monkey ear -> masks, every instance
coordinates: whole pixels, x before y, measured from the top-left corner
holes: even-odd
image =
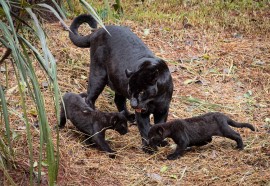
[[[84,107],[82,110],[83,113],[90,113],[95,110],[91,109],[93,108],[88,107]]]
[[[160,126],[157,128],[157,133],[161,136],[163,137],[164,132],[164,128]]]
[[[127,69],[126,68],[125,73],[127,78],[129,78],[135,73],[131,71]]]

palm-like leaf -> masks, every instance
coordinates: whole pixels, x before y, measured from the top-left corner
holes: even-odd
[[[30,185],[33,185],[34,181],[34,161],[33,152],[36,147],[33,146],[31,127],[27,113],[28,108],[26,102],[26,98],[32,97],[31,98],[35,104],[39,120],[40,138],[37,183],[40,183],[41,177],[41,163],[45,158],[48,165],[48,175],[49,185],[53,185],[56,183],[58,170],[59,158],[59,153],[58,145],[59,141],[58,130],[57,133],[57,140],[56,147],[54,146],[51,132],[47,117],[47,113],[45,108],[44,97],[40,88],[35,70],[36,66],[40,66],[52,85],[52,92],[54,96],[55,115],[57,119],[59,123],[59,106],[60,92],[57,81],[56,62],[46,42],[46,36],[35,14],[32,9],[36,9],[39,7],[46,8],[54,14],[66,28],[68,28],[64,21],[52,7],[46,4],[29,5],[28,3],[22,4],[16,1],[6,1],[0,0],[0,9],[4,16],[6,22],[0,21],[0,41],[11,53],[12,62],[20,95],[20,103],[23,114],[23,120],[26,126],[30,165]],[[0,169],[2,169],[6,178],[11,185],[15,184],[11,177],[8,174],[6,163],[13,163],[13,159],[16,155],[13,156],[12,143],[10,131],[12,127],[12,122],[9,121],[9,115],[11,111],[5,98],[5,93],[0,86],[0,110],[4,118],[4,126],[6,133],[2,138],[0,134]],[[36,42],[33,42],[23,35],[23,25],[30,27],[26,21],[15,14],[11,10],[11,6],[15,6],[25,14],[28,14],[33,22],[33,28],[31,28],[34,37],[38,40],[42,50],[40,51]],[[82,4],[90,11],[100,24],[104,26],[92,7],[82,0]],[[61,12],[61,8],[53,1],[59,13],[65,18],[65,14]],[[25,92],[20,84],[25,84],[29,91]],[[35,62],[39,65],[34,65]]]

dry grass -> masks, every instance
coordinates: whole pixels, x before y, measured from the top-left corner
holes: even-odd
[[[68,127],[60,131],[60,161],[58,185],[195,185],[270,185],[270,179],[270,125],[268,120],[270,116],[270,40],[267,34],[254,34],[245,33],[241,35],[237,35],[219,28],[212,30],[194,26],[188,30],[175,26],[169,30],[163,24],[159,21],[151,20],[151,25],[127,20],[120,23],[128,26],[160,57],[167,61],[172,73],[174,84],[174,91],[169,114],[169,120],[194,116],[211,111],[218,111],[223,112],[238,121],[253,123],[259,131],[253,132],[246,129],[237,129],[240,133],[246,146],[242,152],[235,149],[235,142],[224,138],[215,138],[211,144],[190,150],[180,159],[173,161],[166,160],[166,156],[174,146],[160,148],[158,153],[151,155],[143,153],[141,149],[141,142],[137,126],[130,126],[130,133],[124,136],[119,135],[113,131],[108,131],[107,139],[111,141],[111,145],[118,153],[117,159],[111,159],[105,154],[93,148],[85,146],[83,137],[69,122]],[[82,92],[86,91],[89,66],[89,49],[76,48],[68,39],[68,33],[61,28],[59,24],[46,24],[51,48],[54,55],[58,61],[58,72],[59,84],[62,91]],[[24,123],[14,114],[10,119],[14,130],[20,135],[14,142],[18,165],[16,171],[11,173],[19,185],[26,185],[28,181],[28,171],[29,167],[26,136],[26,131],[21,127]],[[103,111],[117,111],[113,101],[113,93],[107,87],[100,96],[97,103],[97,108]],[[52,95],[43,89],[51,126],[55,126],[56,120],[51,102]],[[10,93],[9,104],[15,107],[18,103],[17,91]],[[33,127],[34,143],[38,144],[39,130]],[[144,29],[150,29],[150,35],[144,35]],[[46,81],[39,72],[40,82]],[[47,181],[44,176],[42,184],[46,185]],[[35,156],[37,161],[38,149],[35,149]],[[32,115],[33,124],[37,119]],[[10,87],[12,87],[12,81],[10,77]],[[9,74],[12,78],[12,69]],[[57,134],[53,132],[55,139]],[[28,104],[31,109],[31,103]]]

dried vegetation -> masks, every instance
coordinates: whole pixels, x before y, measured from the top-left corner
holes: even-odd
[[[203,14],[201,20],[191,16],[188,21],[189,26],[185,28],[184,17],[189,15],[177,17],[177,12],[187,12],[189,5],[177,7],[173,0],[171,4],[157,2],[152,4],[147,1],[145,7],[138,5],[130,12],[132,6],[129,1],[123,4],[126,16],[120,20],[119,24],[128,26],[153,50],[156,55],[166,60],[172,73],[174,85],[174,91],[168,119],[185,118],[212,111],[219,111],[225,113],[237,121],[248,122],[256,126],[258,131],[252,132],[247,129],[237,129],[240,133],[246,146],[242,152],[235,149],[236,143],[226,138],[215,138],[211,144],[198,148],[192,148],[180,159],[173,161],[166,160],[166,156],[175,146],[161,147],[158,153],[151,155],[142,152],[140,136],[136,126],[130,126],[130,132],[123,137],[112,131],[108,131],[107,137],[112,147],[119,152],[116,159],[111,159],[103,153],[84,144],[82,135],[69,123],[67,127],[60,131],[60,159],[58,185],[205,185],[270,185],[270,179],[270,59],[269,16],[264,8],[252,11],[255,20],[263,22],[260,29],[256,28],[256,24],[252,24],[249,11],[245,15],[249,25],[243,25],[240,21],[233,24],[233,28],[227,27],[228,21],[221,25],[222,15],[210,20]],[[44,25],[47,31],[51,49],[58,62],[58,75],[61,91],[86,92],[89,67],[89,49],[83,49],[75,47],[68,38],[68,33],[62,29],[58,23],[48,23]],[[26,133],[21,121],[15,113],[11,119],[13,128],[19,136],[14,142],[16,154],[21,154],[16,172],[11,173],[17,180],[18,185],[26,185],[28,178],[28,167]],[[97,108],[103,111],[117,111],[113,101],[113,92],[107,87],[98,99]],[[56,122],[52,105],[52,96],[43,89],[48,112],[52,129]],[[16,90],[11,89],[9,103],[15,110],[18,103]],[[38,143],[39,129],[33,126],[37,119],[32,111],[34,143]],[[44,82],[43,74],[39,74],[37,66],[37,73],[40,77],[40,83]],[[232,20],[246,20],[236,15]],[[193,16],[199,7],[194,5]],[[152,14],[161,16],[157,17],[146,16]],[[144,14],[138,10],[147,10]],[[10,77],[9,82],[12,88],[12,81]],[[45,186],[48,180],[43,180]],[[27,104],[31,109],[31,103]],[[217,14],[212,13],[210,17]],[[13,72],[9,72],[11,77]]]

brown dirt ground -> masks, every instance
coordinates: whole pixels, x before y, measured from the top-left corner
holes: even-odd
[[[60,131],[60,164],[58,180],[58,185],[195,185],[270,185],[270,144],[269,126],[265,119],[270,117],[270,43],[269,36],[265,35],[256,36],[252,35],[244,35],[238,36],[221,30],[218,32],[197,28],[169,30],[164,29],[158,24],[153,24],[150,28],[150,34],[145,36],[143,24],[125,20],[124,24],[130,27],[149,47],[158,56],[167,61],[172,73],[174,84],[174,91],[169,114],[169,120],[194,116],[211,111],[219,111],[227,114],[237,121],[253,123],[259,131],[254,132],[244,129],[236,129],[241,135],[246,146],[242,152],[235,149],[235,142],[224,138],[214,138],[212,143],[202,147],[190,149],[181,159],[173,161],[166,160],[166,156],[176,146],[172,145],[160,148],[158,153],[151,155],[143,153],[141,149],[141,140],[136,126],[130,126],[130,131],[126,136],[121,136],[113,131],[108,131],[107,139],[111,141],[111,145],[118,153],[117,159],[111,159],[105,154],[93,148],[86,147],[83,142],[84,139],[69,122],[66,128]],[[75,47],[68,38],[68,33],[57,23],[45,25],[49,38],[48,42],[57,61],[59,84],[62,92],[69,91],[80,93],[86,91],[89,66],[89,49],[83,49]],[[19,163],[16,172],[11,172],[18,185],[25,185],[28,181],[28,154],[25,128],[19,128],[25,124],[15,116],[10,118],[14,128],[21,136],[15,144],[15,152],[21,156],[15,160]],[[113,96],[109,88],[106,88],[98,99],[97,108],[103,111],[117,111],[113,101]],[[50,91],[43,88],[44,95],[49,117],[49,122],[53,127],[56,122]],[[19,93],[13,90],[9,100],[11,105],[18,103]],[[39,140],[39,131],[33,127],[33,140],[38,146]],[[36,70],[41,82],[46,80],[40,70]],[[30,122],[34,123],[37,119],[32,115]],[[44,176],[42,184],[46,185],[47,181]],[[38,148],[34,154],[38,160]],[[56,132],[53,131],[54,141],[56,141]],[[31,103],[28,104],[31,109]]]

